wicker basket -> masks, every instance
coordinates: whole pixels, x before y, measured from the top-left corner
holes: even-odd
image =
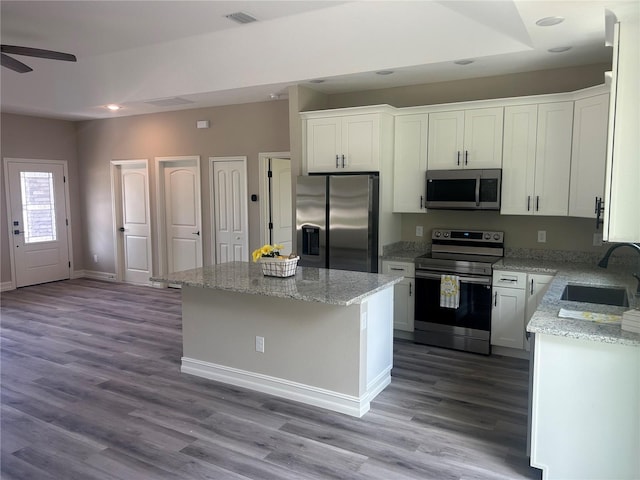
[[[289,277],[295,275],[299,257],[281,259],[266,257],[262,257],[260,261],[262,269],[263,275],[267,276],[282,277]]]

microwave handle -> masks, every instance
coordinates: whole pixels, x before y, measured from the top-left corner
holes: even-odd
[[[476,206],[479,207],[480,205],[480,191],[481,177],[477,175],[476,180],[475,196]]]

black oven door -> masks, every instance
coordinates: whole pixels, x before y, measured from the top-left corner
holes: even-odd
[[[440,288],[441,274],[416,271],[415,314],[415,330],[428,330],[432,329],[426,324],[453,327],[457,331],[472,331],[491,332],[491,277],[460,276],[460,302],[457,309],[440,307]]]

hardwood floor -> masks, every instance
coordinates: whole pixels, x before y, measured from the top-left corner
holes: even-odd
[[[529,467],[526,455],[527,361],[501,357],[487,357],[401,342],[395,344],[392,383],[373,401],[371,411],[360,419],[179,373],[181,346],[180,292],[81,279],[34,286],[1,294],[1,470],[3,479],[182,479],[497,479],[540,478],[539,471]]]

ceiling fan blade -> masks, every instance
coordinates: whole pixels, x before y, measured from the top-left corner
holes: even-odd
[[[75,56],[71,54],[60,52],[28,47],[8,45],[1,45],[0,48],[2,53],[4,53],[34,57],[57,60],[76,62],[77,60]]]
[[[32,68],[21,62],[3,53],[2,53],[0,58],[2,66],[10,69],[19,73],[26,73],[32,71]]]

